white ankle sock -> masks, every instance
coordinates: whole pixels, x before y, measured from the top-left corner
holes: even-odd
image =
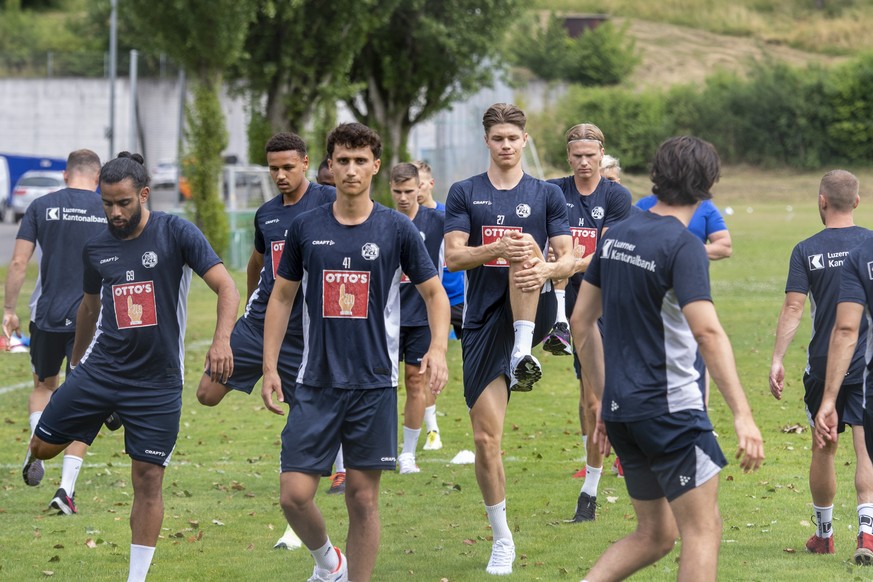
[[[402,450],[402,454],[411,454],[414,456],[416,451],[418,440],[420,435],[421,429],[412,429],[405,426],[403,428],[404,438]]]
[[[590,465],[586,465],[586,473],[585,480],[582,487],[581,492],[585,493],[592,497],[596,497],[600,479],[602,474],[602,467],[598,468],[592,467]]]
[[[522,355],[530,355],[535,325],[534,322],[522,320],[514,321],[513,327],[515,339],[512,354],[513,356]]]
[[[311,553],[316,562],[318,568],[332,573],[339,565],[339,558],[329,538],[328,538],[326,543],[321,547],[315,550],[310,550]]]
[[[72,497],[75,490],[76,481],[84,459],[66,453],[63,458],[62,471],[60,487],[65,490],[68,495]]]
[[[865,533],[869,535],[873,535],[873,503],[859,504],[857,508],[859,519],[859,533]]]
[[[36,427],[42,415],[42,411],[37,411],[29,414],[29,421],[31,433],[31,437],[34,435]]]
[[[153,547],[131,544],[130,549],[130,566],[128,580],[127,582],[145,582],[148,571],[155,551],[155,547]]]
[[[436,404],[426,407],[425,410],[424,421],[427,432],[435,431],[439,431],[436,414]]]
[[[555,294],[557,301],[557,314],[556,323],[568,323],[566,315],[566,294],[565,290],[560,290],[556,289]]]
[[[485,506],[487,515],[492,529],[493,538],[495,541],[499,539],[507,539],[512,541],[512,534],[509,528],[506,515],[506,499],[497,504],[492,506]]]
[[[814,505],[814,509],[817,525],[817,536],[823,538],[830,538],[833,534],[832,524],[833,514],[833,505],[825,507],[821,507]]]

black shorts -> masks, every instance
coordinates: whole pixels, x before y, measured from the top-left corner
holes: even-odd
[[[53,444],[63,444],[76,440],[90,445],[103,425],[104,420],[114,411],[119,415],[125,428],[125,450],[132,459],[164,466],[168,464],[178,436],[182,398],[182,386],[166,388],[144,388],[138,385],[125,384],[96,377],[89,373],[87,363],[76,368],[53,394],[39,421],[35,434],[44,441]]]
[[[865,409],[864,412],[863,425],[865,433],[865,442],[868,455],[873,462],[873,413],[869,410]]]
[[[30,349],[30,354],[33,373],[37,375],[39,381],[43,382],[47,379],[59,375],[61,365],[65,358],[67,362],[66,373],[70,374],[69,362],[74,344],[75,332],[52,332],[40,330],[34,323],[30,321],[29,330],[31,338]]]
[[[835,407],[838,415],[838,423],[837,427],[838,433],[845,432],[845,425],[858,426],[863,425],[863,383],[857,384],[846,384],[842,385],[836,399]],[[814,420],[820,407],[825,385],[824,381],[805,373],[803,377],[803,382],[805,390],[804,399],[809,425],[814,428]]]
[[[342,444],[345,467],[361,470],[394,470],[396,466],[398,420],[396,388],[355,389],[321,388],[298,384],[285,427],[281,435],[282,446],[280,458],[281,471],[329,475],[337,453]]]
[[[669,501],[673,501],[684,493],[703,484],[716,475],[727,462],[712,431],[712,426],[705,412],[698,410],[686,410],[633,422],[605,422],[609,440],[621,462],[625,477],[625,483],[630,497],[642,501],[649,501],[665,497]]]
[[[463,320],[464,302],[451,306],[451,324],[455,333],[455,336],[460,340],[463,335]]]
[[[234,360],[234,372],[225,384],[229,388],[250,394],[263,375],[263,328],[242,316],[236,323],[231,335],[230,342]],[[278,371],[281,381],[285,402],[290,404],[299,367],[302,361],[303,347],[303,335],[286,334],[281,345],[278,363]]]
[[[461,343],[462,347],[464,395],[468,408],[472,408],[478,398],[487,386],[498,377],[502,375],[506,378],[508,390],[511,353],[514,341],[513,319],[507,291],[505,303],[494,310],[490,317],[478,328],[465,328]],[[553,326],[557,312],[557,303],[553,290],[540,295],[536,317],[533,344],[538,345],[545,337]]]
[[[407,365],[420,366],[422,358],[427,352],[430,346],[431,338],[430,330],[429,326],[404,326],[400,328],[399,360],[404,361]]]

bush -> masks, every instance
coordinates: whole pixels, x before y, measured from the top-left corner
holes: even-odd
[[[827,88],[827,103],[831,115],[826,132],[831,149],[837,157],[850,161],[869,163],[873,156],[873,89],[873,53],[868,53],[835,69],[831,76],[831,81]]]

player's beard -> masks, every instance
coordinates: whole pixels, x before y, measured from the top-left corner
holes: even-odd
[[[111,234],[117,238],[124,240],[126,239],[136,230],[140,223],[142,218],[142,206],[138,203],[137,209],[128,220],[125,226],[119,227],[114,226],[110,220],[107,224]]]

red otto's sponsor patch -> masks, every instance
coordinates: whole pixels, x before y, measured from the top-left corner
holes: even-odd
[[[119,329],[137,328],[157,325],[156,306],[153,281],[146,281],[121,284],[112,286],[112,291],[116,322]]]
[[[323,318],[345,318],[366,319],[368,315],[370,272],[366,271],[350,271],[344,270],[340,271],[324,270],[323,275]]]
[[[284,239],[279,241],[272,241],[270,244],[270,248],[272,264],[272,271],[274,280],[277,276],[278,267],[283,253],[285,243]]]
[[[510,226],[486,226],[482,225],[482,245],[493,243],[500,239],[508,232],[523,232],[522,227]],[[502,258],[497,258],[484,264],[484,266],[491,267],[507,267],[510,263]]]
[[[411,283],[411,280],[405,273],[401,272],[400,283],[403,284],[407,283]]]
[[[593,253],[596,246],[597,228],[583,228],[571,227],[571,232],[573,240],[573,245],[574,255],[578,258],[584,258]]]

